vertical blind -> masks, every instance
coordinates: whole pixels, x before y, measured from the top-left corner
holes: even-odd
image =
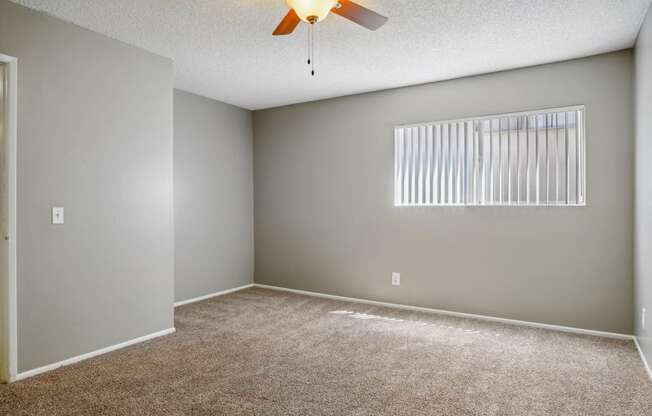
[[[585,205],[586,198],[584,106],[546,110],[395,127],[395,206],[418,206],[461,205],[574,206]]]

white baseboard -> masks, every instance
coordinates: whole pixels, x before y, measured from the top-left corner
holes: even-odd
[[[635,343],[641,358],[643,362],[648,375],[651,381],[652,381],[652,371],[644,354],[641,348],[637,337],[634,337],[634,341]]]
[[[354,298],[320,293],[286,288],[261,284],[254,284],[255,287],[282,291],[323,298],[385,307],[445,315],[449,316],[494,322],[513,325],[529,327],[594,336],[625,340],[634,340],[635,336],[631,335],[578,328],[510,319],[474,314],[458,312],[407,305],[397,304],[364,299]]]
[[[58,362],[20,373],[10,379],[10,382],[20,381],[61,367],[69,365],[91,358],[113,351],[169,334],[176,332],[174,328],[165,330],[127,341],[91,352],[74,357]],[[243,286],[183,301],[174,303],[174,307],[196,302],[203,300],[253,287],[253,284]]]
[[[174,303],[174,308],[181,306],[201,301],[215,297],[243,290],[254,286],[254,283],[226,290],[202,296]]]
[[[150,334],[94,351],[41,367],[23,372],[16,375],[10,382],[20,381],[61,367],[69,365],[120,349],[149,340],[174,333],[176,328],[170,328],[165,330]]]
[[[288,292],[322,298],[386,307],[407,310],[438,314],[463,318],[481,320],[513,325],[537,328],[617,339],[628,340],[633,340],[638,350],[647,372],[652,381],[652,372],[635,336],[631,335],[585,329],[510,319],[481,315],[406,305],[340,296],[260,284],[251,284],[239,287],[196,298],[180,302],[174,304],[175,307],[254,287]],[[10,382],[20,381],[28,378],[91,358],[149,340],[174,333],[176,328],[168,329],[147,335],[94,351],[41,367],[20,373],[13,377]]]

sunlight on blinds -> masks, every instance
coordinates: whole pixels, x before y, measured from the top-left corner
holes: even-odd
[[[567,108],[395,127],[395,206],[495,205],[538,206],[577,206],[586,204],[584,107]]]

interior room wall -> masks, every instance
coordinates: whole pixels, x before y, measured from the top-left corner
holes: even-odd
[[[163,58],[4,0],[0,0],[0,52],[18,58],[18,317],[18,371],[22,372],[173,327],[174,256],[173,217],[173,66],[171,60]],[[65,206],[65,225],[52,225],[50,212],[52,206]]]
[[[174,170],[175,196],[175,301],[182,301],[253,283],[254,257],[253,214],[253,146],[252,115],[250,111],[182,91],[174,90]]]
[[[254,135],[256,283],[361,298],[627,334],[632,334],[633,276],[633,52],[629,50],[594,57],[443,82],[327,100],[254,112]],[[395,125],[564,106],[586,104],[587,150],[587,207],[548,207],[457,207],[399,208],[393,206],[393,129]],[[401,286],[391,286],[391,272],[401,272]]]
[[[649,363],[652,363],[652,260],[651,254],[652,250],[652,96],[652,10],[648,12],[637,41],[635,51],[635,88],[636,110],[636,180],[635,229],[636,237],[635,250],[636,254],[635,269],[635,305],[634,309],[635,323],[635,330],[639,343]],[[642,314],[643,307],[647,310],[646,325],[643,329]]]

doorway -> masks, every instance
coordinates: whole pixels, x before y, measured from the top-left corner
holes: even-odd
[[[0,54],[0,382],[10,382],[15,380],[17,373],[17,332],[16,247],[16,155],[17,133],[17,62],[15,58]]]

